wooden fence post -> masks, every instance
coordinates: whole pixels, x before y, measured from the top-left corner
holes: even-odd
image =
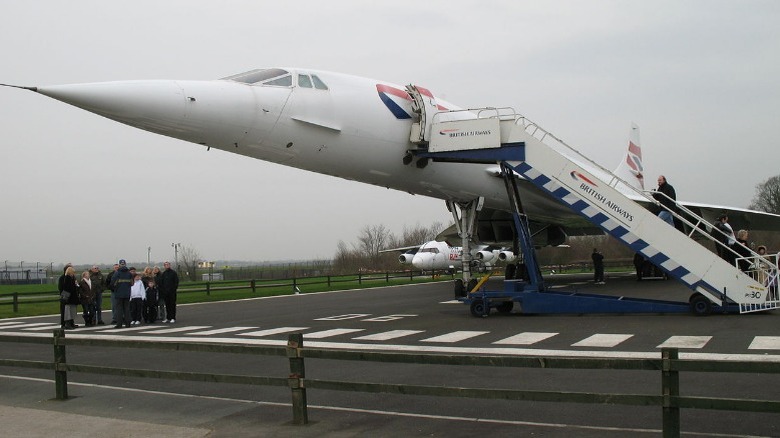
[[[291,389],[293,413],[293,424],[304,425],[308,423],[306,392],[304,381],[305,375],[305,370],[304,359],[301,355],[301,350],[303,346],[303,336],[301,332],[288,335],[287,354],[290,364],[290,374],[288,379],[288,383]]]
[[[19,296],[18,292],[14,292],[13,295],[13,311],[14,313],[18,313],[19,300]]]
[[[250,284],[252,291],[253,294],[256,293],[256,280],[254,279],[252,279],[250,283]]]
[[[677,360],[679,356],[677,348],[662,348],[662,364],[663,424],[663,437],[680,437],[680,408],[671,400],[679,396],[679,372],[672,369],[672,361]]]
[[[209,296],[210,296],[210,282],[208,283],[206,283],[206,295]]]
[[[67,370],[60,370],[60,366],[66,364],[66,357],[65,334],[64,328],[53,329],[54,340],[53,338],[54,353],[55,385],[56,399],[61,400],[65,400],[68,398],[67,377]]]

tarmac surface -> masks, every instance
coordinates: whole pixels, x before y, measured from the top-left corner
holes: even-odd
[[[619,437],[627,435],[627,429],[611,431],[600,428],[579,427],[573,431],[571,427],[552,428],[548,425],[536,425],[521,422],[500,424],[477,418],[469,419],[441,416],[422,416],[374,411],[309,406],[309,415],[317,418],[305,425],[291,424],[291,405],[208,397],[202,397],[69,383],[70,397],[64,401],[42,398],[42,394],[53,393],[53,381],[0,378],[0,420],[4,437],[51,437],[94,436],[104,438],[150,437],[187,438],[212,437],[338,437],[459,436],[471,436],[489,433],[500,436],[519,435],[553,437]],[[660,436],[661,430],[631,430],[632,436]]]
[[[52,371],[0,367],[0,423],[4,437],[51,437],[81,435],[105,437],[244,437],[267,436],[324,437],[469,436],[474,435],[568,437],[661,436],[659,408],[600,407],[577,404],[528,404],[485,402],[463,399],[441,399],[320,391],[309,391],[309,424],[293,425],[289,389],[262,392],[214,383],[189,383],[69,373],[69,400],[56,400]],[[222,337],[228,342],[245,336],[252,330],[289,326],[307,327],[304,336],[311,336],[311,345],[328,341],[314,336],[332,329],[365,329],[334,337],[330,345],[362,345],[372,342],[377,349],[390,349],[400,341],[362,341],[347,338],[399,329],[421,332],[399,346],[417,351],[446,348],[446,340],[431,344],[431,336],[466,330],[485,334],[462,341],[450,348],[477,351],[500,348],[494,341],[508,338],[520,332],[559,332],[527,350],[581,354],[597,349],[597,353],[658,354],[658,345],[675,335],[712,335],[712,339],[703,346],[684,349],[688,354],[777,356],[780,346],[751,349],[757,338],[780,340],[778,314],[696,317],[689,315],[575,315],[523,316],[516,314],[473,318],[465,305],[445,303],[452,295],[448,284],[433,284],[316,295],[306,295],[182,306],[176,326],[162,325],[110,333],[110,328],[68,331],[67,336],[117,337],[142,340],[176,336],[179,340]],[[729,411],[683,411],[684,436],[713,436],[715,430],[722,436],[776,436],[780,423],[768,424],[780,416],[755,413],[738,417]],[[251,374],[258,362],[243,366],[215,357],[191,354],[165,356],[149,350],[144,357],[121,358],[93,349],[68,349],[68,361],[116,366],[117,362],[149,369],[149,360],[160,363],[161,369],[179,369],[176,357],[197,358],[194,371],[235,367],[238,374]],[[671,282],[636,282],[631,278],[611,278],[601,291],[617,290],[647,294],[664,299],[689,295]],[[307,373],[325,373],[336,381],[371,374],[363,363],[346,363],[328,370],[307,362]],[[51,346],[39,345],[26,351],[21,344],[0,343],[0,349],[20,359],[35,359],[40,352],[50,361]],[[594,333],[634,335],[616,347],[583,347],[578,345]],[[583,381],[587,389],[615,387],[610,374],[576,373],[566,379]],[[425,383],[436,375],[421,368],[378,369],[411,379],[410,383]],[[764,396],[778,381],[776,376],[765,376],[761,381],[730,389]],[[19,319],[29,326],[0,330],[13,333],[44,334],[34,324],[52,323],[54,316]],[[707,392],[722,393],[723,379],[694,379]],[[178,332],[153,334],[150,330],[183,330],[188,323],[193,332],[230,330],[208,336]],[[564,281],[588,291],[595,287],[586,279],[571,278]],[[258,341],[284,342],[285,334],[261,336]],[[332,319],[328,315],[364,315],[363,319]],[[388,315],[402,318],[370,322],[369,316]],[[468,379],[478,371],[464,370],[468,387]],[[625,385],[642,385],[647,383],[628,381]],[[492,379],[510,375],[503,371]],[[651,390],[658,385],[650,379]]]

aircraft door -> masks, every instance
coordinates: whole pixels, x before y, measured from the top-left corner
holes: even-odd
[[[258,148],[257,157],[275,162],[283,162],[291,158],[291,154],[285,152],[285,145],[281,144],[277,134],[279,121],[291,95],[292,89],[288,87],[268,86],[253,86],[252,89],[257,110],[253,125],[247,133],[244,141],[251,146]]]

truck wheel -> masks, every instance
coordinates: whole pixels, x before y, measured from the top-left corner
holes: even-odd
[[[489,312],[489,308],[484,307],[487,305],[484,300],[480,299],[476,299],[470,304],[470,309],[472,316],[477,317],[487,317]]]
[[[712,308],[712,304],[710,300],[701,294],[697,293],[692,295],[689,301],[691,312],[698,316],[710,315]]]
[[[505,301],[498,305],[496,308],[499,313],[502,313],[507,314],[511,312],[513,308],[514,302],[512,301]]]

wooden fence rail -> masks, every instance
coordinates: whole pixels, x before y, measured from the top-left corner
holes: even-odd
[[[594,404],[646,406],[659,406],[663,410],[663,436],[680,436],[680,408],[686,408],[773,413],[780,413],[780,400],[684,396],[680,394],[679,377],[680,372],[709,372],[758,374],[754,377],[760,380],[759,374],[780,374],[780,362],[726,361],[679,359],[677,349],[664,348],[660,359],[528,357],[395,353],[305,348],[302,333],[289,335],[287,346],[264,346],[191,342],[167,342],[102,339],[98,337],[66,339],[64,330],[55,328],[53,338],[33,337],[0,334],[0,342],[54,344],[54,362],[10,359],[0,359],[0,366],[54,370],[55,377],[55,392],[57,399],[68,399],[67,375],[71,372],[179,380],[271,386],[288,386],[291,391],[294,424],[304,424],[308,422],[306,391],[312,389],[450,397]],[[306,379],[305,358],[372,362],[520,368],[624,370],[660,372],[662,376],[662,390],[660,394],[625,394],[454,387]],[[179,351],[286,356],[289,360],[290,373],[287,377],[271,376],[239,375],[109,367],[70,363],[66,359],[66,346],[141,348]],[[778,394],[768,389],[770,396],[777,398]]]

